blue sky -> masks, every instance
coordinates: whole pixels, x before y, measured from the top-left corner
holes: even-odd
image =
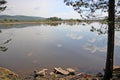
[[[79,20],[80,16],[77,12],[72,9],[72,7],[69,7],[64,4],[64,0],[5,0],[9,3],[5,4],[7,5],[7,9],[3,12],[0,14],[5,15],[24,15],[31,16],[46,17],[51,17],[55,16],[66,19],[71,18],[75,19],[78,18]]]

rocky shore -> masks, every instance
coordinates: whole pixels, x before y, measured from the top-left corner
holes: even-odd
[[[21,80],[19,76],[15,73],[5,68],[0,67],[0,80]]]
[[[101,75],[103,74],[99,73],[99,78],[98,76],[90,75],[92,74],[80,73],[76,73],[76,70],[71,68],[63,69],[60,67],[56,68],[56,66],[51,73],[50,71],[48,74],[47,70],[48,72],[48,69],[44,69],[36,71],[34,71],[34,80],[101,80],[103,76]]]
[[[9,70],[5,68],[0,67],[0,80],[103,80],[103,74],[101,73],[99,73],[95,75],[93,75],[81,72],[80,73],[76,73],[76,70],[71,68],[63,69],[60,67],[56,68],[56,67],[52,69],[54,70],[50,72],[48,69],[37,70],[33,71],[33,74],[29,76],[22,78],[24,77],[21,77],[17,74],[12,71]],[[113,74],[113,79],[110,80],[120,80],[120,67],[118,66],[116,66],[112,69],[114,69]]]

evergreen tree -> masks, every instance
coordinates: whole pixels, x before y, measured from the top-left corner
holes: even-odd
[[[3,5],[7,3],[5,0],[0,0],[0,12],[4,11],[6,8],[7,7]],[[0,51],[1,51],[5,52],[8,48],[1,46],[2,44],[6,44],[6,42],[2,43],[0,43]],[[0,29],[0,34],[2,32]],[[8,40],[7,41],[8,43]]]
[[[7,3],[5,0],[0,0],[0,12],[5,10],[6,8],[7,7],[3,5]]]
[[[69,6],[72,6],[74,10],[78,12],[83,19],[92,19],[99,18],[97,19],[101,18],[101,15],[105,14],[109,14],[107,15],[108,19],[108,38],[107,49],[107,53],[106,64],[105,71],[104,80],[110,80],[112,78],[113,68],[114,48],[114,32],[115,26],[114,28],[115,24],[115,17],[120,16],[120,0],[64,0],[65,4]],[[105,15],[104,17],[106,17]]]

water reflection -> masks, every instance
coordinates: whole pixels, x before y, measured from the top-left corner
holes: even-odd
[[[115,31],[120,31],[120,23],[116,23],[118,24],[115,24]]]
[[[76,22],[64,22],[64,24],[71,26],[78,25],[82,23],[80,22],[74,21]],[[84,23],[83,22],[83,24],[84,24]]]
[[[92,25],[94,23],[88,25],[91,25],[91,28],[90,31],[95,32],[99,35],[102,35],[107,34],[108,30],[108,25],[104,23],[96,23],[100,25],[97,25],[97,27],[94,25]],[[120,24],[116,23],[118,24],[115,24],[115,31],[120,31]]]
[[[36,24],[4,24],[2,25],[0,25],[0,29],[5,29],[18,28],[25,28],[31,26],[36,26]],[[43,25],[41,24],[37,24],[38,25]]]
[[[7,39],[9,40],[4,41],[6,42],[0,43],[0,51],[4,52],[8,50],[8,47],[4,46],[12,40],[13,39]]]
[[[120,47],[120,36],[116,36],[115,45]]]
[[[1,41],[0,46],[0,52],[4,52],[8,50],[8,47],[4,46],[12,40],[13,39],[9,39],[3,42],[1,40],[0,43]],[[2,34],[2,30],[0,30],[1,35]]]
[[[88,41],[89,43],[93,43],[97,40],[94,38],[89,38]]]
[[[59,48],[63,47],[63,45],[61,44],[57,44],[58,49]]]
[[[79,40],[83,38],[82,36],[77,34],[71,33],[69,34],[66,35],[66,36],[74,40]]]
[[[91,51],[89,52],[93,53],[100,51],[98,52],[104,52],[104,54],[107,50],[107,47],[99,47],[92,44],[86,44],[83,48],[86,50]]]
[[[79,68],[80,71],[95,73],[103,71],[104,64],[106,59],[106,50],[107,40],[107,36],[106,34],[100,35],[97,34],[100,33],[105,33],[107,24],[102,24],[97,22],[91,23],[87,23],[81,22],[83,23],[74,23],[73,25],[66,23],[57,24],[53,25],[49,24],[27,25],[17,25],[1,26],[0,28],[2,31],[2,33],[0,33],[0,40],[3,47],[9,48],[5,53],[7,54],[3,55],[0,55],[0,62],[1,66],[6,67],[15,71],[19,73],[27,72],[31,72],[36,69],[39,69],[45,67],[45,68],[62,67],[72,67]],[[117,65],[120,65],[119,61],[120,53],[119,55],[120,41],[120,36],[119,38],[120,32],[118,31],[118,27],[116,34],[115,54],[117,55],[115,59]],[[93,29],[92,32],[89,30]],[[99,26],[103,25],[103,27]],[[94,27],[95,29],[92,28]]]
[[[0,51],[4,52],[8,50],[8,48],[6,47],[0,46]]]
[[[62,22],[59,22],[51,23],[47,22],[49,23],[45,23],[41,25],[48,26],[46,25],[51,26],[58,26],[62,24]]]

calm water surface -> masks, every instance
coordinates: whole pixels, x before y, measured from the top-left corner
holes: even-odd
[[[4,46],[8,48],[8,50],[4,52],[0,51],[0,66],[8,68],[18,73],[28,73],[33,71],[37,69],[46,68],[52,69],[55,67],[61,67],[65,68],[70,67],[78,69],[78,71],[92,73],[102,72],[105,64],[106,52],[107,45],[106,47],[107,41],[107,34],[103,34],[99,35],[97,31],[91,32],[93,31],[90,31],[92,27],[90,26],[93,26],[97,28],[100,28],[101,23],[93,23],[89,24],[83,23],[79,23],[81,24],[66,24],[50,25],[46,24],[36,25],[10,25],[4,26],[6,25],[0,25],[0,30],[2,31],[0,34],[0,46]],[[118,31],[116,32],[115,49],[115,65],[120,65],[120,61],[119,63],[120,57],[119,51],[120,49],[120,32]],[[11,39],[7,44],[1,44],[3,43],[7,40],[8,40]],[[106,26],[105,24],[102,26]]]

